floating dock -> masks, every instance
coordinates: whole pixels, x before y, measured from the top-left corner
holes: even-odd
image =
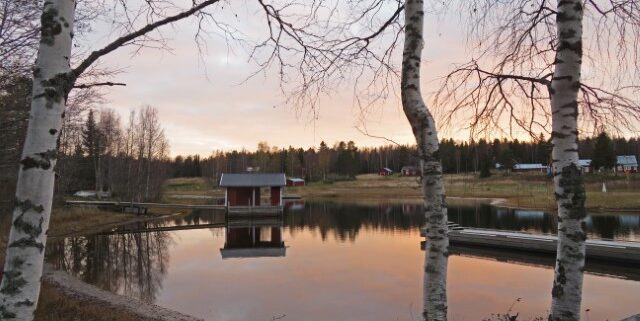
[[[557,236],[545,234],[534,234],[523,232],[518,232],[473,228],[466,228],[460,227],[453,223],[450,223],[449,242],[453,245],[496,248],[554,255],[557,250]],[[608,240],[586,240],[586,260],[612,261],[627,264],[640,264],[640,242],[631,242]],[[421,234],[424,236],[424,229]]]

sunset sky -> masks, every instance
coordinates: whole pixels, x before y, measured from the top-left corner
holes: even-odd
[[[150,104],[159,110],[161,121],[171,145],[171,154],[198,154],[206,156],[216,149],[255,149],[259,141],[267,141],[271,146],[288,147],[305,147],[318,146],[322,139],[330,145],[340,140],[354,140],[358,146],[375,146],[387,144],[385,140],[366,136],[357,129],[365,127],[371,135],[386,137],[400,143],[413,143],[413,137],[400,105],[399,97],[393,97],[372,110],[363,118],[355,104],[352,84],[344,83],[329,95],[322,96],[316,119],[309,108],[299,108],[286,102],[286,97],[280,90],[276,69],[265,72],[243,83],[246,78],[259,68],[256,64],[248,61],[248,49],[227,47],[225,39],[215,34],[205,38],[206,48],[201,55],[194,40],[197,22],[194,18],[184,20],[162,29],[161,34],[170,50],[144,49],[136,56],[132,47],[121,48],[100,61],[102,67],[118,69],[124,71],[110,80],[126,83],[127,87],[113,87],[105,89],[107,101],[104,106],[116,109],[124,120],[130,111]],[[438,77],[442,77],[456,63],[463,63],[471,58],[466,46],[467,40],[463,15],[452,9],[446,13],[430,14],[426,18],[423,75],[423,90],[427,98],[438,86]],[[262,11],[253,2],[247,1],[225,9],[214,8],[209,11],[222,15],[221,20],[232,24],[242,32],[245,39],[256,42],[265,35],[265,24]],[[116,36],[110,22],[102,20],[93,25],[94,29],[78,42],[83,46],[94,49],[102,47]],[[459,139],[469,139],[468,133],[460,123],[444,129],[439,136]],[[525,132],[514,130],[514,136],[526,138]],[[396,52],[398,67],[402,49]],[[391,15],[390,11],[380,15],[385,18]]]

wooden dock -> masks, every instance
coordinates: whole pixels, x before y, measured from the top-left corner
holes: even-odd
[[[234,214],[279,214],[283,212],[283,206],[234,206],[218,205],[196,204],[174,204],[156,203],[138,202],[116,201],[92,201],[70,200],[65,203],[71,206],[80,206],[109,207],[120,211],[131,212],[141,214],[146,214],[149,208],[191,209],[216,210],[227,211]]]
[[[450,224],[449,240],[451,245],[457,245],[483,247],[514,250],[555,255],[557,248],[557,236],[545,234],[534,234],[522,232],[517,232],[472,228],[464,228],[460,227],[455,224]],[[640,242],[631,242],[607,240],[586,240],[586,259],[605,261],[610,261],[628,264],[640,264]],[[424,237],[424,230],[422,234]]]
[[[233,214],[279,214],[283,212],[283,206],[227,206],[228,213]]]

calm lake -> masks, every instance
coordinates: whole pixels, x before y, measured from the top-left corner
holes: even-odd
[[[46,257],[50,263],[104,289],[151,302],[208,320],[268,321],[278,317],[284,320],[419,320],[421,316],[425,252],[420,249],[420,229],[425,223],[420,205],[380,205],[368,206],[326,202],[307,202],[292,205],[281,218],[225,219],[224,213],[196,212],[188,216],[162,222],[142,223],[122,227],[97,235],[49,240]],[[505,313],[518,297],[523,299],[512,308],[525,320],[547,314],[553,276],[553,257],[485,249],[476,249],[452,246],[448,273],[449,320],[481,320],[495,313]],[[617,320],[640,311],[640,267],[624,267],[593,263],[586,266],[583,307],[585,320]],[[508,210],[487,206],[450,208],[449,219],[464,226],[548,233],[553,233],[556,225],[553,215],[535,211]],[[640,214],[593,214],[588,222],[589,237],[639,241],[640,237]]]

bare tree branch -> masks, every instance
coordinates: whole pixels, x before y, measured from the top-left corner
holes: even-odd
[[[105,82],[99,82],[101,83],[96,83],[80,84],[74,85],[73,88],[79,89],[83,89],[100,86],[126,86],[126,84],[125,83]]]

